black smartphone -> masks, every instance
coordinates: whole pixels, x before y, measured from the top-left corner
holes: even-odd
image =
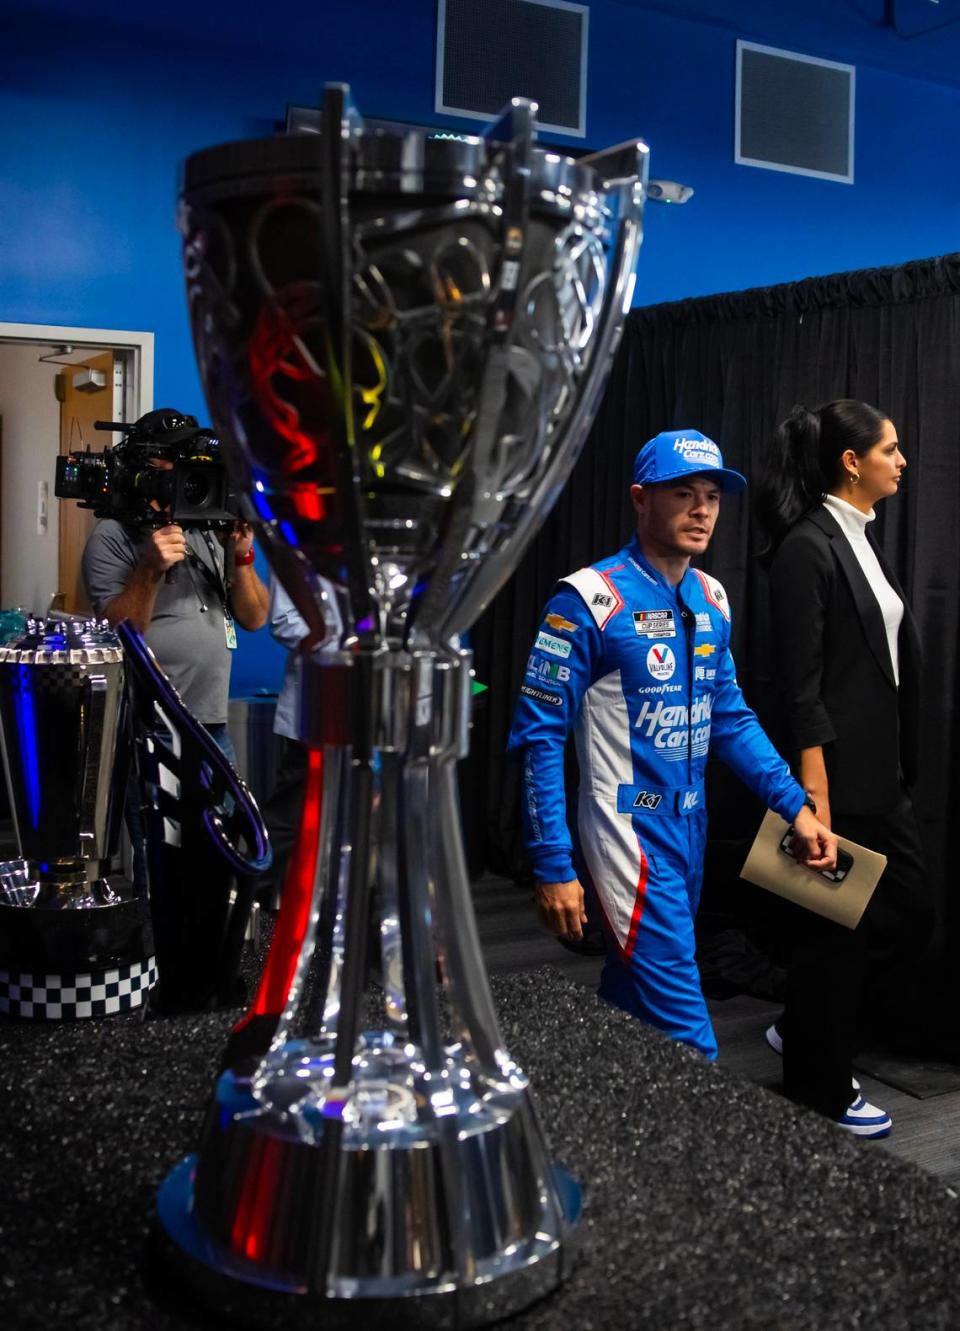
[[[854,864],[854,857],[844,849],[838,847],[836,866],[832,869],[819,871],[826,880],[833,883],[841,883],[846,878]],[[780,850],[791,858],[796,859],[792,846],[793,839],[795,834],[794,828],[790,827],[784,836],[780,844]]]

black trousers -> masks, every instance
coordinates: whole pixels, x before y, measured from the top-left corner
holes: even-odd
[[[273,852],[273,861],[270,869],[263,874],[257,886],[257,895],[263,904],[271,905],[277,893],[282,892],[287,864],[297,837],[303,805],[308,764],[308,749],[302,742],[285,737],[275,772],[273,791],[262,809]]]
[[[834,815],[832,829],[840,835],[887,856],[888,864],[857,929],[848,929],[799,908],[790,908],[786,1007],[781,1023],[785,1093],[792,1099],[836,1120],[852,1101],[851,1065],[859,1043],[859,1033],[873,1003],[881,998],[888,1005],[906,985],[908,966],[929,941],[934,925],[933,897],[925,870],[916,819],[910,799],[904,794],[896,810],[883,816]]]

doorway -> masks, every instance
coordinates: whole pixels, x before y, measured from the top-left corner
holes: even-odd
[[[130,422],[153,408],[153,333],[0,323],[0,608],[18,608],[44,616],[52,607],[81,614],[89,610],[80,578],[80,555],[94,520],[91,513],[53,495],[57,453],[88,448],[98,451],[119,441],[120,433],[94,429],[94,421]]]

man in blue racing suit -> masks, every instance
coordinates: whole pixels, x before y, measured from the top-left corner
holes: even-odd
[[[694,917],[699,899],[707,825],[703,776],[708,752],[720,757],[766,804],[795,826],[794,851],[811,869],[833,868],[837,839],[817,819],[812,804],[772,745],[740,692],[730,649],[730,609],[721,584],[689,563],[707,548],[719,513],[720,493],[744,489],[745,478],[724,467],[718,446],[695,429],[661,433],[639,450],[630,493],[637,520],[637,536],[618,553],[561,580],[547,607],[528,662],[509,742],[510,750],[522,753],[524,836],[533,861],[538,907],[544,924],[562,937],[579,939],[586,915],[565,815],[563,753],[566,736],[573,728],[580,770],[578,821],[580,859],[602,913],[607,950],[599,995],[714,1059],[718,1053],[695,962]]]

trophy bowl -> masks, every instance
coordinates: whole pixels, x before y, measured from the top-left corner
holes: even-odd
[[[525,1077],[504,1046],[480,951],[461,840],[455,764],[467,752],[471,657],[460,639],[510,574],[569,474],[595,411],[631,296],[649,153],[637,142],[577,160],[535,147],[534,104],[516,99],[482,137],[360,119],[342,86],[327,88],[320,133],[225,145],[194,154],[185,164],[179,210],[190,317],[205,394],[246,508],[273,568],[305,621],[301,736],[311,749],[303,818],[258,996],[231,1038],[197,1153],[173,1170],[157,1203],[163,1247],[198,1296],[234,1318],[284,1326],[348,1323],[469,1327],[506,1316],[557,1287],[568,1267],[579,1189],[550,1159]],[[314,653],[332,619],[344,626],[339,640]]]

